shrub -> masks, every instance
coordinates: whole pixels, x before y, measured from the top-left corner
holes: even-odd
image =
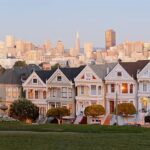
[[[61,121],[63,116],[69,116],[70,114],[70,112],[67,108],[63,107],[59,107],[57,108],[53,108],[48,110],[46,116],[49,117],[54,117],[58,119],[58,121]]]
[[[86,107],[84,111],[84,114],[87,116],[98,117],[96,116],[104,115],[105,114],[105,110],[103,106],[101,105],[93,105]]]
[[[26,99],[19,99],[15,101],[10,105],[9,115],[12,117],[21,121],[25,121],[29,119],[33,121],[37,119],[39,115],[39,108],[30,101]]]
[[[121,103],[117,105],[117,114],[122,116],[127,117],[130,115],[136,114],[136,110],[135,106],[131,103]]]

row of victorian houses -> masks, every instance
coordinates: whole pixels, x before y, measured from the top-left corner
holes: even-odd
[[[34,66],[31,66],[27,69],[20,68],[20,71],[17,72],[14,67],[12,70],[6,70],[0,77],[0,91],[1,99],[5,100],[5,101],[8,106],[15,100],[22,96],[21,93],[22,90],[24,94],[23,96],[29,100],[30,100],[39,107],[40,114],[45,115],[48,109],[56,107],[67,107],[70,111],[72,117],[81,118],[84,114],[84,109],[88,106],[94,104],[99,104],[104,106],[106,113],[101,119],[102,123],[106,124],[108,120],[111,122],[116,104],[116,100],[118,104],[119,103],[126,102],[133,103],[137,110],[137,113],[134,119],[136,119],[139,121],[143,119],[142,115],[149,112],[150,108],[150,60],[141,60],[136,62],[123,62],[119,61],[118,63],[100,64],[81,66],[77,68],[58,68],[53,70],[45,71],[39,69]],[[15,72],[15,74],[10,75],[10,72]]]

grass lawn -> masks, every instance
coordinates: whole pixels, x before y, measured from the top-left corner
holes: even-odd
[[[96,125],[50,125],[52,124],[44,125],[27,125],[19,123],[0,123],[0,150],[57,150],[150,150],[150,129],[145,128],[131,127],[100,126]]]

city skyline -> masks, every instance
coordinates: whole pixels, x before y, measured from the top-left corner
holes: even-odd
[[[64,43],[65,48],[75,47],[75,40],[76,32],[79,32],[80,38],[81,47],[83,47],[84,43],[89,42],[93,43],[93,47],[105,47],[105,31],[111,28],[116,31],[117,43],[118,44],[126,40],[137,41],[150,41],[150,33],[149,28],[150,22],[148,19],[149,15],[148,11],[148,7],[150,3],[148,0],[138,1],[133,0],[131,1],[127,0],[123,2],[116,0],[112,1],[108,0],[93,0],[95,1],[87,0],[81,0],[71,1],[67,0],[61,1],[56,0],[56,1],[50,0],[52,1],[45,0],[44,2],[40,0],[28,0],[20,2],[16,0],[11,1],[9,0],[2,0],[0,5],[1,13],[0,15],[1,19],[1,29],[0,40],[4,39],[5,35],[10,34],[14,35],[17,38],[31,41],[37,44],[42,44],[46,40],[50,40],[53,47],[59,39]]]

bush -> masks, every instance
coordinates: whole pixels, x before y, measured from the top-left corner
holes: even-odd
[[[101,105],[93,105],[86,107],[84,111],[84,114],[87,116],[98,117],[96,116],[104,115],[105,114],[105,110],[103,106]]]
[[[136,110],[135,106],[131,103],[120,103],[122,104],[118,104],[117,107],[117,114],[122,116],[127,117],[130,115],[136,114]]]
[[[19,99],[15,101],[10,105],[9,115],[12,117],[21,121],[25,121],[29,119],[33,121],[37,119],[39,115],[39,108],[30,101],[26,99]]]
[[[70,115],[70,111],[66,108],[64,107],[61,107],[57,108],[53,108],[48,110],[46,116],[49,117],[54,117],[58,119],[58,122],[61,121],[62,117],[65,116],[69,116]]]

